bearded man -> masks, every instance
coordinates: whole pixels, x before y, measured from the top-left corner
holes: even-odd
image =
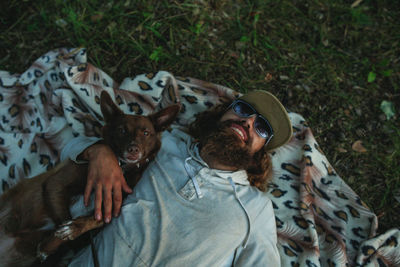
[[[163,133],[162,146],[155,160],[149,165],[135,189],[125,200],[119,217],[113,220],[96,236],[94,242],[100,266],[280,266],[280,259],[277,247],[277,235],[272,202],[265,193],[272,170],[271,162],[268,152],[286,143],[292,137],[292,127],[286,110],[275,96],[265,91],[253,91],[239,98],[229,105],[220,105],[211,110],[201,113],[190,126],[188,132],[178,128]],[[102,220],[102,201],[104,206],[104,221],[110,222],[112,210],[115,217],[120,213],[122,191],[132,192],[126,183],[117,160],[108,146],[96,143],[99,139],[76,138],[62,152],[76,162],[79,155],[84,160],[89,160],[88,182],[85,191],[85,202],[88,202],[91,191],[95,189],[95,218]],[[88,247],[82,250],[71,262],[71,266],[93,266],[92,250]],[[88,147],[83,152],[81,147]]]

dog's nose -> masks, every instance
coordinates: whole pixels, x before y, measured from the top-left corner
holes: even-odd
[[[129,147],[128,150],[129,153],[138,153],[139,151],[139,147],[135,145],[133,145]]]

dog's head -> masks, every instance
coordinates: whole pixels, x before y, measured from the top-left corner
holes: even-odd
[[[136,164],[139,168],[139,164],[146,161],[150,158],[153,158],[160,148],[161,144],[161,132],[170,126],[178,114],[181,105],[176,104],[165,108],[153,114],[147,116],[135,115],[129,115],[125,114],[116,106],[107,92],[103,91],[101,94],[100,103],[101,109],[105,122],[102,131],[104,142],[109,145],[121,162],[128,164]]]

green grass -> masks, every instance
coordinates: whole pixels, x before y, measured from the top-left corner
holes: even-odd
[[[400,216],[400,205],[393,196],[400,191],[400,56],[400,2],[387,0],[364,0],[357,7],[351,8],[352,1],[337,0],[305,1],[216,1],[135,1],[131,0],[119,1],[14,1],[0,3],[0,69],[15,72],[22,72],[39,56],[53,48],[83,46],[89,49],[89,60],[119,81],[126,77],[158,70],[167,70],[179,76],[190,76],[225,85],[243,92],[253,89],[266,89],[276,94],[290,110],[300,113],[307,119],[318,141],[335,169],[341,176],[380,217],[380,231],[399,226]],[[394,104],[394,117],[387,119],[380,106],[383,100]],[[353,151],[351,147],[356,140],[361,140],[368,151],[364,154]]]

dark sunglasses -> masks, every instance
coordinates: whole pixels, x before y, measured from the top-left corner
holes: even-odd
[[[248,118],[253,116],[253,114],[257,116],[254,122],[253,126],[257,133],[261,138],[267,139],[266,144],[268,144],[274,134],[271,126],[267,119],[257,112],[255,108],[254,108],[248,103],[244,101],[240,100],[235,100],[228,108],[232,108],[232,109],[235,113],[237,115],[244,118]]]

